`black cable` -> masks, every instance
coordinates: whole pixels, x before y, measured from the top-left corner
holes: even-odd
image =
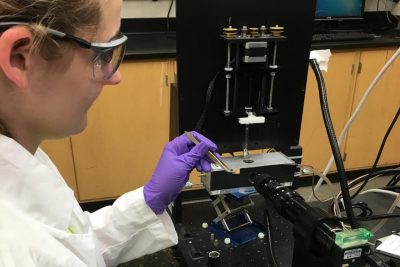
[[[390,125],[386,132],[384,137],[381,143],[377,156],[373,165],[367,177],[364,182],[361,186],[353,195],[351,198],[353,198],[359,194],[368,182],[369,180],[372,176],[372,174],[375,170],[380,158],[385,145],[388,137],[398,118],[400,114],[400,106]]]
[[[350,226],[354,229],[358,227],[352,208],[350,195],[348,186],[346,176],[344,165],[341,157],[339,145],[338,145],[330,116],[325,85],[323,77],[318,64],[315,59],[311,59],[310,64],[313,70],[317,80],[319,92],[321,109],[331,148],[334,158],[339,177],[340,185],[342,193],[345,210],[346,214],[349,219]]]
[[[386,176],[391,175],[395,175],[399,174],[400,170],[400,169],[385,169],[383,170],[379,170],[372,173],[372,177],[375,177],[379,175],[384,175]],[[356,178],[361,180],[354,181],[356,180],[354,180],[350,181],[349,185],[349,189],[353,188],[353,187],[362,182],[366,180],[367,178],[367,176],[366,176],[362,178]],[[341,193],[339,193],[338,197],[342,196],[341,195]]]
[[[275,254],[273,248],[271,230],[270,217],[267,209],[264,210],[264,215],[266,227],[267,234],[268,236],[268,241],[266,242],[267,250],[268,255],[269,253],[268,262],[271,258],[273,266],[278,267]]]
[[[372,176],[383,175],[387,176],[391,175],[395,175],[400,174],[400,169],[399,167],[395,167],[395,168],[388,169],[384,169],[378,170],[372,173]],[[366,177],[362,180],[362,181],[366,179]]]
[[[398,178],[398,174],[394,175],[392,177],[388,182],[386,186],[391,186],[396,185],[394,183],[397,179]]]
[[[395,174],[387,184],[387,186],[393,186],[397,184],[400,178],[400,171],[399,173]]]
[[[396,27],[399,21],[395,16],[392,16],[392,18],[396,19],[396,20],[395,24],[391,19],[389,15],[389,10],[387,8],[387,1],[389,0],[386,0],[385,4],[385,8],[386,18],[388,22],[392,25],[396,25]]]
[[[397,176],[397,174],[396,174],[394,175],[393,175],[391,179],[390,179],[386,185],[387,186],[392,186],[394,181],[396,180]]]
[[[221,71],[218,71],[210,82],[206,93],[206,98],[204,108],[200,117],[196,124],[195,128],[195,132],[196,131],[200,132],[202,129],[206,115],[206,114],[208,111],[214,88],[214,85],[217,78],[221,73]],[[236,60],[235,58],[230,61],[230,64],[232,64],[236,62]]]
[[[387,219],[400,218],[400,214],[381,214],[377,215],[374,215],[366,217],[361,217],[357,218],[357,220],[362,221],[370,221],[383,219]],[[340,221],[344,222],[349,221],[349,218],[343,217],[327,217],[322,220],[333,220]]]
[[[372,177],[375,177],[379,175],[395,175],[399,174],[400,170],[399,168],[395,168],[393,169],[386,169],[375,171],[372,175]],[[361,180],[354,180],[350,181],[349,185],[349,189],[353,188],[353,187],[362,182],[368,177],[366,176],[362,178],[359,179]],[[333,212],[333,206],[334,202],[332,200],[331,206],[332,214]],[[340,192],[338,195],[338,198],[340,198],[341,194]]]
[[[392,186],[386,186],[379,189],[386,190],[388,190],[398,192],[396,191],[400,189],[400,186],[394,185],[390,185]]]
[[[400,173],[400,169],[398,168],[394,168],[396,169],[386,169],[375,171],[370,175],[373,177],[375,177],[383,175],[386,176],[392,175],[396,175]],[[362,182],[366,180],[368,177],[368,175],[364,176],[366,177],[358,178],[355,180],[350,181],[349,186],[350,189]],[[341,196],[341,194],[338,195]]]
[[[373,215],[373,212],[371,208],[369,208],[367,203],[363,202],[357,202],[359,203],[354,203],[352,204],[353,210],[355,209],[359,209],[360,211],[360,213],[356,215],[356,218],[363,217],[368,217]],[[356,214],[356,211],[355,212]]]
[[[389,185],[393,186],[397,185],[397,184],[399,181],[400,177],[400,173],[398,174],[393,176],[393,180],[391,184]]]
[[[195,131],[200,132],[202,129],[206,115],[208,111],[210,104],[214,88],[214,85],[217,78],[221,72],[219,70],[219,73],[218,71],[210,82],[206,93],[206,98],[204,108],[201,114],[199,119],[196,124],[195,129]]]
[[[399,181],[400,181],[400,174],[399,174],[397,175],[396,175],[394,180],[392,184],[392,186],[396,186]]]
[[[171,0],[171,4],[170,4],[166,19],[167,26],[166,33],[168,35],[170,31],[170,14],[174,1],[175,0]]]
[[[397,22],[393,23],[389,17],[389,12],[390,11],[386,10],[387,6],[387,2],[385,5],[385,7],[386,19],[389,23],[393,25],[398,25],[396,24],[400,21],[394,16],[391,16],[397,20]],[[376,11],[379,12],[379,8],[380,0],[378,0],[377,3]]]

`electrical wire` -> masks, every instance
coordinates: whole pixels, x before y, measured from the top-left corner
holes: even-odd
[[[351,200],[348,186],[346,176],[344,165],[342,160],[338,143],[335,134],[332,122],[330,115],[329,110],[325,85],[323,77],[316,59],[311,59],[310,63],[315,75],[317,80],[320,98],[320,103],[325,126],[327,131],[329,141],[331,148],[335,161],[338,172],[340,185],[342,191],[343,201],[345,209],[346,214],[349,220],[350,225],[353,229],[357,228],[357,224],[355,220],[353,211],[351,205]]]
[[[338,140],[338,144],[341,144],[347,132],[354,120],[365,104],[368,97],[374,88],[377,83],[381,78],[386,71],[397,58],[400,54],[400,46],[395,53],[393,55],[386,63],[378,73],[369,86],[365,92],[363,96],[359,102],[356,108],[345,125],[342,131],[339,136]],[[324,175],[327,175],[333,163],[334,158],[335,157],[331,156],[323,172]],[[318,190],[323,181],[324,180],[320,179],[315,187],[316,192]],[[312,197],[311,193],[308,199],[309,201]]]
[[[389,136],[391,131],[396,123],[398,118],[400,114],[400,107],[399,107],[396,114],[393,119],[388,129],[387,130],[383,139],[380,146],[379,151],[376,158],[374,163],[367,177],[364,182],[358,190],[353,194],[351,198],[353,198],[359,194],[368,182],[372,174],[375,170],[376,168],[382,153],[388,137]]]
[[[400,186],[395,185],[393,186],[387,186],[380,189],[392,191],[397,193],[399,192],[395,191],[400,189]]]
[[[400,200],[400,194],[398,193],[387,190],[377,189],[370,189],[362,192],[359,194],[374,193],[378,193],[391,195],[396,197],[394,201],[390,207],[387,212],[387,214],[389,214],[393,213],[398,204]],[[384,219],[378,223],[371,231],[373,233],[375,233],[382,228],[385,223],[386,223],[387,219]]]
[[[170,32],[170,13],[172,9],[174,2],[174,0],[171,0],[171,2],[167,13],[166,22],[166,34],[169,34]]]
[[[388,183],[387,186],[395,186],[398,182],[400,179],[400,171],[398,174],[394,175]]]
[[[303,165],[297,165],[300,169],[300,173],[302,174],[306,174],[306,175],[311,173],[312,174],[312,178],[311,183],[312,193],[314,197],[317,201],[321,202],[321,203],[326,201],[327,200],[322,200],[318,198],[314,190],[314,188],[315,174],[313,166]],[[333,193],[332,191],[329,192]],[[333,195],[332,200],[334,197]]]
[[[385,0],[385,6],[384,11],[385,9],[386,18],[389,23],[393,25],[396,24],[397,26],[398,21],[394,23],[390,18],[389,15],[389,10],[387,6],[388,0]],[[376,11],[379,12],[379,10],[380,0],[378,0],[377,3]]]
[[[206,116],[209,108],[213,92],[214,88],[214,85],[217,78],[220,74],[222,72],[218,71],[210,82],[206,93],[206,98],[204,108],[201,114],[199,119],[196,124],[195,128],[195,132],[196,131],[200,132],[202,130],[205,119]]]
[[[386,169],[378,170],[373,173],[374,176],[380,175],[384,176],[388,176],[392,175],[396,176],[400,174],[400,167],[395,167],[397,168]],[[367,174],[363,175],[364,176]]]
[[[383,175],[398,175],[400,170],[399,168],[394,168],[396,169],[389,169],[376,171],[373,175],[375,175],[369,180],[372,180]],[[369,174],[365,174],[365,175],[358,177],[355,179],[349,182],[349,190],[352,191],[358,188],[359,186],[358,184],[365,180],[368,175]],[[376,192],[389,194],[393,193],[394,196],[399,196],[400,194],[395,193],[388,190],[370,189],[371,190],[366,190],[361,193],[362,194],[372,192]],[[376,232],[384,225],[386,221],[382,221],[371,230],[372,232]],[[392,213],[394,210],[398,201],[396,200],[395,200],[390,208],[389,207],[388,213]],[[338,210],[337,202],[333,202],[333,206],[332,209],[334,213],[335,216],[337,216],[336,210]],[[340,196],[340,191],[336,197],[337,200]],[[334,207],[337,206],[337,208]]]
[[[400,214],[381,214],[377,215],[374,215],[366,217],[358,217],[357,220],[360,221],[370,221],[384,219],[400,218]],[[327,218],[323,218],[323,220],[336,220],[340,222],[341,221],[349,221],[349,218],[345,217],[340,217],[342,218],[336,217],[325,217]]]
[[[312,191],[314,198],[321,203],[325,201],[323,201],[317,197],[316,193],[314,189],[315,175],[315,174],[313,171],[311,184],[312,190]]]
[[[381,189],[368,189],[370,190],[366,190],[360,193],[360,195],[362,195],[368,193],[378,193],[385,194],[397,197],[398,196],[400,195],[400,194],[392,191]]]
[[[196,124],[195,129],[195,131],[201,132],[204,122],[206,116],[208,111],[211,100],[213,93],[215,82],[218,77],[221,73],[221,71],[218,71],[210,82],[206,93],[206,98],[204,108],[200,117]],[[230,61],[230,64],[232,64],[236,62],[236,60],[235,58]]]
[[[372,174],[373,176],[371,179],[384,175],[386,176],[391,175],[396,175],[400,173],[400,168],[393,168],[391,169],[387,169],[379,170],[375,172]],[[362,182],[366,178],[368,174],[364,174],[364,175],[357,177],[352,180],[347,184],[349,184],[349,188],[350,190],[354,190],[354,188],[358,183]],[[340,191],[337,196],[338,198],[341,194],[341,191]]]
[[[383,175],[395,175],[399,174],[400,170],[400,168],[397,168],[393,169],[389,169],[381,170],[377,171],[372,174],[374,176],[373,177],[369,179],[371,180],[375,179]],[[369,174],[366,174],[361,176],[354,179],[348,183],[349,187],[350,192],[351,191],[355,190],[361,186],[362,185],[358,185],[365,180],[368,175]],[[335,216],[339,216],[337,215],[340,214],[338,203],[338,201],[333,201],[332,210]],[[341,197],[341,191],[339,191],[337,195],[334,197],[337,200]]]
[[[349,191],[352,191],[357,189],[361,186],[357,184],[361,183],[366,178],[368,174],[361,176],[355,179],[350,182],[349,183]],[[341,190],[336,196],[335,198],[338,199],[341,197]],[[337,208],[333,207],[333,211],[338,210],[339,210],[339,206],[335,207]],[[372,180],[376,178],[380,176],[378,175],[373,177],[370,179]],[[337,205],[336,202],[332,203],[335,205]],[[335,213],[336,217],[338,214]]]
[[[381,176],[384,175],[395,175],[399,174],[400,170],[399,168],[394,168],[396,169],[388,169],[376,171],[373,173],[372,174],[373,178],[372,176],[371,180]],[[358,188],[359,186],[357,186],[357,185],[365,180],[368,175],[369,174],[365,174],[363,175],[358,177],[349,182],[349,186],[350,190],[354,190]],[[341,192],[340,191],[337,197],[340,197]],[[355,188],[356,186],[357,188]]]
[[[371,216],[373,213],[372,209],[368,207],[368,204],[364,202],[360,202],[356,203],[353,203],[352,205],[353,211],[354,209],[358,209],[362,212],[361,213],[356,215],[357,219],[359,217],[364,217]]]
[[[358,218],[359,216],[363,217],[372,215],[373,213],[373,211],[368,207],[367,203],[362,202],[358,202],[356,203],[352,203],[352,207],[353,211],[358,209],[359,211],[360,209],[361,213],[354,217]],[[338,199],[336,198],[334,199],[337,201],[333,202],[332,201],[333,205],[332,210],[335,217],[342,217],[341,214],[340,207],[338,203]],[[341,222],[343,230],[350,230],[351,228],[350,226],[345,224],[342,222]]]
[[[316,170],[312,169],[313,173],[312,180],[312,191],[315,199],[316,199],[320,202],[324,202],[328,201],[332,199],[334,204],[333,206],[335,210],[334,211],[335,216],[341,217],[340,211],[338,211],[339,207],[338,199],[334,197],[334,191],[333,186],[330,181],[326,176],[322,176],[322,174],[313,172]],[[314,182],[315,174],[319,175],[318,176],[323,178],[328,185],[329,190],[332,195],[332,198],[325,200],[320,200],[316,195],[316,193],[314,189]],[[345,231],[346,230],[350,227],[347,226],[342,222],[341,221],[342,227]]]
[[[388,5],[387,7],[388,3],[388,0],[385,0],[385,8],[386,18],[389,23],[393,25],[397,25],[398,21],[396,22],[394,22],[390,19]]]
[[[301,168],[308,171],[308,172],[312,172],[312,191],[315,198],[316,199],[320,202],[326,202],[331,200],[336,203],[335,204],[334,207],[339,207],[339,204],[337,199],[335,196],[335,190],[332,183],[329,178],[316,170],[311,166],[303,165],[297,165]],[[326,182],[330,193],[331,193],[332,197],[328,199],[322,200],[321,200],[317,197],[315,192],[314,189],[314,181],[315,175],[319,176],[320,177]],[[337,212],[338,216],[341,216],[340,212]]]
[[[268,257],[268,259],[272,259],[272,262],[273,266],[278,267],[278,266],[272,244],[272,239],[271,230],[272,230],[270,222],[270,217],[268,212],[266,208],[264,211],[264,215],[266,227],[266,229],[268,237],[267,247],[267,251],[270,255],[270,257]]]

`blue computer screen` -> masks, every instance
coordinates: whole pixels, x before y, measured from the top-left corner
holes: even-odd
[[[337,17],[343,18],[350,17],[360,17],[363,13],[364,4],[364,0],[317,0],[316,12],[315,14],[316,18]]]

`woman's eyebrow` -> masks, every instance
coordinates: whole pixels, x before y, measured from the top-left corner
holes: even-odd
[[[120,35],[121,31],[120,32],[120,27],[119,27],[115,34],[108,40],[111,41]]]

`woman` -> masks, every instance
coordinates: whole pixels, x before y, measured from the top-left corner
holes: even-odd
[[[0,266],[113,266],[156,251],[177,243],[177,236],[172,223],[165,209],[177,196],[187,180],[189,174],[194,167],[201,171],[210,171],[210,165],[207,150],[216,151],[216,145],[199,134],[193,133],[201,142],[196,146],[184,136],[178,137],[166,145],[153,176],[144,187],[125,194],[112,205],[91,214],[82,211],[74,196],[51,161],[39,147],[43,140],[64,137],[81,132],[86,126],[86,118],[88,110],[105,85],[119,84],[121,78],[118,68],[122,60],[127,37],[119,33],[121,0],[1,0],[0,5],[0,207]]]

